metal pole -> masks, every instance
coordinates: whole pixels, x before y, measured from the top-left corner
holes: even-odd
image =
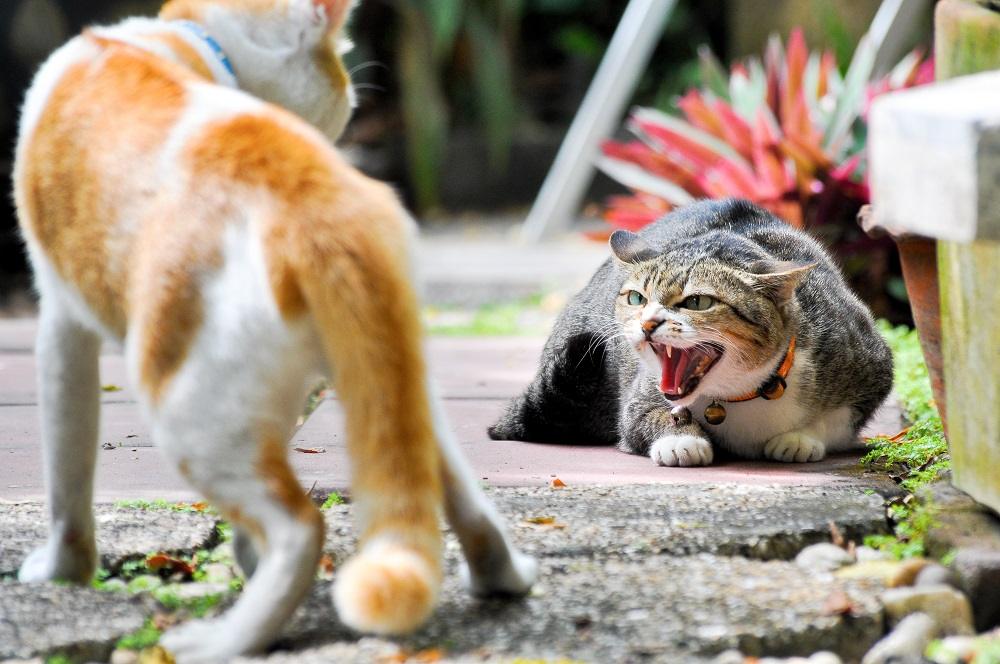
[[[580,108],[564,139],[556,158],[522,229],[523,238],[533,243],[567,230],[591,180],[600,141],[611,135],[622,114],[676,4],[676,0],[630,0]]]

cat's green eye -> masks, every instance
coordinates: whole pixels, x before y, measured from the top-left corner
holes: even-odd
[[[715,300],[711,297],[706,295],[695,294],[687,297],[679,306],[682,308],[698,311],[707,310],[715,304]]]
[[[647,300],[642,294],[634,290],[630,290],[627,294],[627,301],[629,305],[635,306],[644,305]]]

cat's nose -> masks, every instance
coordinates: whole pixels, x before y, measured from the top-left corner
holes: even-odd
[[[647,338],[651,336],[654,331],[663,323],[663,321],[657,320],[647,320],[642,323],[642,329]]]

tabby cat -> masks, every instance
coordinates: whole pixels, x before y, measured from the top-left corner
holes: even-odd
[[[561,314],[546,345],[536,378],[489,431],[491,438],[535,441],[616,443],[625,452],[649,456],[661,466],[694,466],[711,464],[717,447],[745,458],[766,458],[789,462],[815,461],[858,444],[858,431],[888,395],[892,378],[892,357],[866,306],[852,293],[835,264],[817,242],[762,209],[740,200],[695,202],[672,213],[637,234],[617,230],[609,240],[613,255]]]
[[[434,607],[441,579],[439,513],[442,503],[465,551],[474,593],[524,593],[534,580],[534,562],[512,549],[500,521],[461,457],[429,387],[423,358],[420,313],[408,265],[413,224],[389,188],[358,173],[331,145],[348,120],[353,92],[340,57],[347,43],[342,29],[352,0],[171,0],[156,19],[131,19],[111,27],[89,29],[53,54],[42,67],[26,97],[16,154],[14,197],[41,299],[37,350],[50,527],[48,542],[23,562],[20,580],[88,582],[97,566],[92,502],[100,391],[98,357],[103,338],[120,340],[154,438],[182,475],[235,525],[239,563],[252,577],[234,606],[214,622],[190,622],[165,633],[161,643],[180,661],[221,661],[272,643],[313,582],[323,540],[323,517],[298,483],[288,462],[286,445],[309,387],[319,374],[331,376],[346,414],[361,551],[338,570],[333,596],[343,622],[361,631],[401,633],[421,625]]]

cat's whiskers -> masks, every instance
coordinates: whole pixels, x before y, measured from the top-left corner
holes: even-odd
[[[364,62],[360,63],[351,68],[348,72],[348,76],[353,76],[357,73],[365,69],[373,67],[380,67],[389,72],[389,68],[385,63],[374,60]]]

